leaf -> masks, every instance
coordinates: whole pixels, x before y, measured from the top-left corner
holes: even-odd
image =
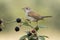
[[[23,22],[23,25],[28,26],[29,26],[28,22],[24,21],[26,22]]]
[[[39,36],[39,39],[41,40],[45,40],[45,39],[43,36]]]
[[[45,40],[45,37],[48,38],[48,36],[40,36],[38,37],[42,40]]]
[[[38,31],[39,29],[38,25],[37,27],[36,25],[35,30]]]
[[[27,38],[27,35],[22,36],[19,40],[27,40],[24,38]]]
[[[41,40],[45,40],[45,38],[44,37],[40,37]]]
[[[39,24],[39,28],[48,28],[46,26],[40,25]]]
[[[38,40],[38,37],[34,35],[30,35],[32,36],[28,37],[28,40]]]

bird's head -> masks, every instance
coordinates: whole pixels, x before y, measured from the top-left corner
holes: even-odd
[[[23,7],[25,8],[21,8],[26,12],[30,12],[31,10],[31,8],[27,7]]]

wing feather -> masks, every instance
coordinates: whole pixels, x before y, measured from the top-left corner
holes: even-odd
[[[36,13],[31,11],[32,12],[29,12],[28,16],[32,17],[36,19],[40,19],[40,15]]]

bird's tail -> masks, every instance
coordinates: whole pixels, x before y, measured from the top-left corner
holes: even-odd
[[[42,16],[42,18],[48,18],[53,16]]]
[[[43,20],[44,18],[48,18],[53,16],[40,16],[40,20]]]

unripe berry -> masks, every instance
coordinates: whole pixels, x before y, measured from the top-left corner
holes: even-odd
[[[32,29],[32,33],[35,33],[37,31],[33,30]]]

